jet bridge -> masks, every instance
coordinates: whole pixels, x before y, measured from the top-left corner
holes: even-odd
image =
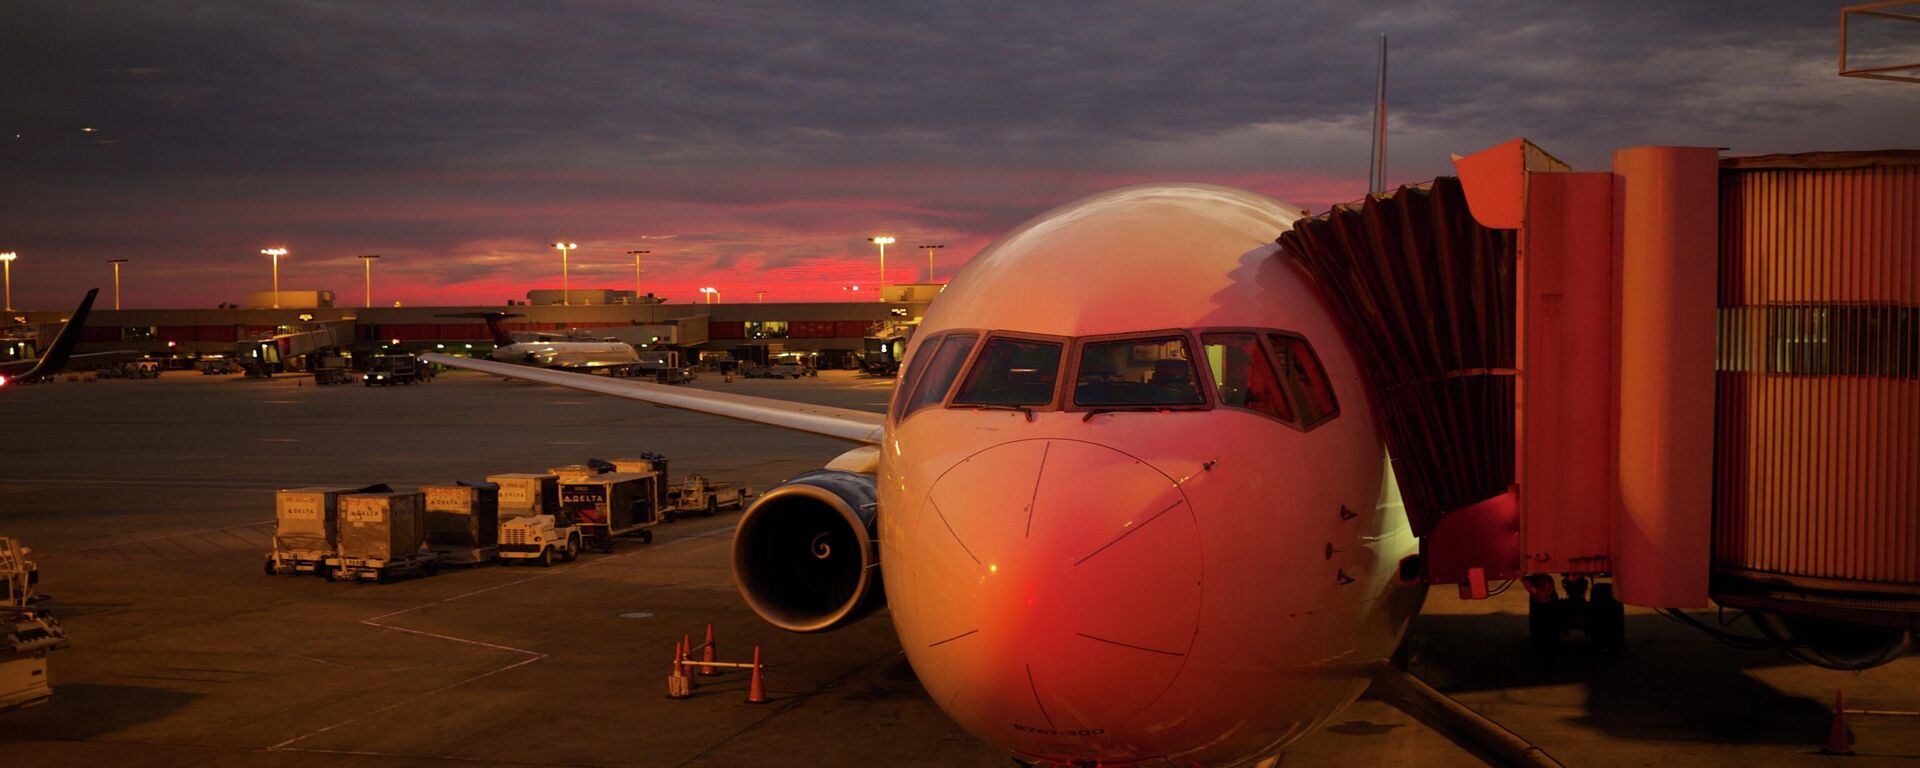
[[[1648,147],[1618,150],[1611,171],[1579,173],[1522,139],[1455,160],[1458,173],[1303,219],[1279,239],[1284,254],[1320,287],[1362,362],[1423,554],[1404,573],[1481,598],[1492,580],[1609,577],[1613,594],[1626,603],[1664,609],[1722,606],[1749,611],[1762,635],[1811,663],[1844,668],[1871,667],[1905,651],[1920,620],[1920,384],[1920,161],[1920,152],[1835,153],[1722,159],[1712,148]]]

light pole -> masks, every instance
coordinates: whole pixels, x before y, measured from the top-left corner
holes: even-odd
[[[114,310],[121,310],[121,264],[125,263],[129,260],[124,258],[107,260],[113,265],[115,290],[114,297]]]
[[[11,304],[11,284],[10,269],[12,261],[17,258],[17,253],[13,252],[0,253],[0,265],[4,265],[5,281],[5,310],[9,312],[13,311]]]
[[[288,253],[288,249],[281,247],[261,249],[260,253],[272,256],[272,289],[273,293],[272,308],[280,308],[278,302],[279,298],[277,262],[279,257]]]
[[[365,289],[366,293],[365,306],[371,309],[371,271],[374,261],[382,257],[378,254],[366,254],[358,257],[363,260],[365,275]]]
[[[764,303],[764,297],[768,291],[765,290],[756,290],[756,303]]]
[[[935,279],[934,274],[934,251],[947,247],[943,244],[923,244],[916,247],[926,250],[928,259],[928,268],[927,279],[928,283],[933,283]]]
[[[712,305],[717,299],[719,292],[716,288],[710,287],[703,287],[698,290],[706,296],[706,304]]]
[[[642,273],[641,264],[641,256],[650,254],[651,250],[631,250],[626,253],[634,257],[636,288],[634,296],[634,302],[638,304],[641,294],[641,277]]]
[[[876,243],[879,247],[880,267],[879,300],[884,301],[884,289],[886,284],[885,251],[886,245],[896,242],[895,237],[884,235],[879,235],[874,237],[868,238],[870,242]]]
[[[556,242],[552,246],[561,252],[561,305],[572,305],[574,301],[574,293],[566,281],[566,253],[581,246],[575,242]]]

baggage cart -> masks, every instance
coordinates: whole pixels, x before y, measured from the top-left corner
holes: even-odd
[[[661,511],[655,501],[660,477],[656,472],[630,473],[615,472],[594,475],[578,482],[563,483],[561,489],[562,519],[579,527],[585,544],[606,553],[612,553],[615,537],[636,536],[649,544],[652,539],[651,527],[659,523]]]
[[[331,577],[338,580],[369,580],[383,583],[398,575],[413,573],[434,574],[438,567],[438,557],[424,549],[425,531],[425,501],[423,492],[387,492],[350,494],[340,497],[337,555],[327,561]]]
[[[669,459],[663,455],[650,452],[644,452],[633,458],[616,458],[609,461],[613,467],[613,471],[629,473],[657,473],[659,479],[655,501],[659,509],[669,511],[673,508],[670,503],[669,470]],[[667,522],[672,522],[671,516],[667,516]]]
[[[351,487],[329,487],[319,486],[279,490],[276,495],[276,529],[273,538],[273,548],[266,556],[264,570],[265,574],[311,573],[326,576],[325,561],[335,554],[338,531],[338,499],[343,495],[388,490],[386,485]]]
[[[476,565],[496,559],[499,528],[498,501],[500,486],[493,483],[463,483],[422,486],[420,490],[425,498],[426,541],[428,549],[437,555],[441,564],[462,565]]]

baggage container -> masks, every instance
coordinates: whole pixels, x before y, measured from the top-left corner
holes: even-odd
[[[371,580],[384,583],[393,575],[410,572],[436,573],[439,557],[423,549],[426,533],[425,495],[420,492],[388,492],[351,494],[341,497],[339,504],[340,531],[337,555],[326,560],[325,573],[332,580]]]
[[[559,497],[558,476],[548,473],[507,473],[487,476],[487,482],[498,485],[497,506],[499,519],[503,521],[519,517],[555,513],[560,509]]]
[[[669,473],[669,462],[667,457],[648,452],[642,454],[637,458],[611,459],[613,471],[625,473],[656,473],[660,479],[656,484],[657,492],[655,500],[656,509],[670,510],[668,481]]]
[[[323,560],[335,553],[338,533],[338,499],[343,495],[381,489],[386,486],[327,487],[317,486],[279,490],[276,495],[276,528],[273,540],[273,550],[266,555],[265,572],[269,574],[320,572]]]
[[[640,473],[655,472],[663,477],[667,477],[669,460],[665,457],[655,454],[645,454],[637,458],[618,458],[609,460],[615,472],[628,473]]]
[[[608,553],[612,551],[614,537],[637,534],[644,542],[651,542],[652,536],[649,528],[660,520],[660,510],[656,503],[660,476],[655,473],[631,473],[615,472],[589,476],[577,482],[562,483],[561,491],[562,517],[580,527],[586,543]]]
[[[392,560],[419,553],[425,538],[424,494],[417,492],[390,492],[353,494],[341,496],[339,513],[340,521],[337,553],[344,560]]]
[[[460,564],[475,564],[492,559],[496,552],[499,527],[498,502],[500,486],[494,483],[474,484],[461,483],[452,485],[429,485],[420,489],[425,498],[426,545],[446,562]]]
[[[548,472],[556,476],[561,484],[583,481],[591,477],[605,473],[606,469],[594,464],[576,464],[550,468]]]

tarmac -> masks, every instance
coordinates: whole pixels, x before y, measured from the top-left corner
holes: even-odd
[[[832,440],[459,371],[418,386],[317,388],[304,375],[255,380],[174,372],[153,381],[64,382],[0,390],[0,532],[34,547],[44,593],[73,643],[50,659],[55,696],[41,705],[0,713],[0,766],[410,766],[422,764],[528,766],[1009,766],[1009,759],[955,726],[926,697],[900,652],[886,612],[826,635],[791,635],[764,624],[741,603],[729,572],[729,539],[737,511],[657,527],[655,539],[549,568],[482,566],[376,586],[261,574],[278,487],[385,482],[401,488],[650,452],[668,454],[675,479],[690,471],[763,489],[829,461],[848,446]],[[1772,652],[1731,649],[1652,612],[1630,611],[1626,652],[1598,656],[1577,639],[1548,657],[1528,651],[1523,590],[1471,602],[1435,588],[1409,640],[1412,673],[1571,766],[1728,765],[1920,766],[1920,716],[1852,715],[1857,758],[1820,756],[1837,688],[1851,708],[1920,713],[1920,655],[1856,675],[1809,668]],[[1285,755],[1282,766],[1483,766],[1493,759],[1380,686]],[[747,704],[744,672],[707,678],[689,701],[664,697],[673,645],[685,635],[699,642],[710,622],[723,660],[743,661],[762,648],[771,703]],[[826,371],[819,378],[785,381],[701,379],[692,386],[882,411],[892,382]]]

